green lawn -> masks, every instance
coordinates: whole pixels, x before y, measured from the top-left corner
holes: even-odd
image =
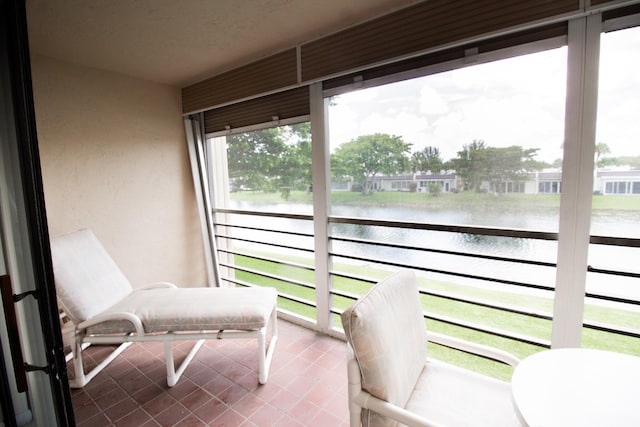
[[[560,195],[530,195],[518,194],[498,195],[469,192],[441,194],[438,198],[425,193],[391,192],[378,192],[368,195],[352,192],[332,192],[331,202],[337,205],[406,207],[430,209],[488,210],[503,213],[558,211]],[[551,321],[431,296],[423,296],[423,305],[425,312],[548,341],[551,337]],[[551,298],[496,291],[467,286],[452,282],[421,279],[420,285],[423,289],[442,291],[459,296],[551,314],[553,310],[553,302]],[[541,350],[540,347],[428,319],[425,326],[430,330],[504,349],[521,358]],[[510,378],[512,370],[507,366],[430,344],[430,355],[503,379]],[[640,356],[640,340],[622,335],[583,329],[583,346],[613,350]],[[236,255],[236,265],[308,283],[316,283],[313,271]],[[638,328],[640,324],[640,313],[592,305],[585,305],[585,319],[625,327]],[[242,281],[278,288],[279,292],[314,304],[316,299],[315,290],[245,272],[238,271],[235,276]],[[640,197],[618,196],[593,196],[593,211],[640,211]],[[334,263],[333,270],[378,280],[390,274],[389,270]],[[260,204],[271,204],[283,201],[279,193],[257,192],[232,193],[230,198]],[[371,285],[366,282],[334,277],[333,289],[361,296]],[[316,320],[316,307],[281,297],[279,301],[279,308]],[[290,203],[312,204],[312,193],[292,191],[288,199]],[[342,311],[354,301],[343,297],[333,297],[332,306]],[[280,257],[286,261],[312,266],[312,258]],[[333,315],[333,326],[341,327],[339,316]],[[278,255],[255,253],[273,258]]]
[[[423,296],[424,311],[528,336],[550,340],[551,328],[550,321],[430,296]],[[553,304],[552,299],[509,292],[498,292],[449,282],[420,279],[420,288],[444,291],[461,296],[528,309],[552,313]],[[432,320],[426,320],[427,329],[503,349],[521,358],[541,350],[539,347]],[[430,344],[430,355],[503,379],[509,379],[512,372],[510,367]],[[582,342],[585,347],[600,348],[623,352],[640,356],[640,340],[622,335],[584,329]],[[309,283],[315,283],[314,272],[303,269],[236,255],[236,265]],[[584,316],[590,320],[630,327],[640,324],[640,313],[591,305],[586,305]],[[315,290],[239,271],[235,274],[238,279],[263,286],[273,286],[282,294],[287,294],[312,302],[316,301]],[[333,266],[335,270],[377,280],[386,277],[390,272],[386,270],[342,264]],[[371,285],[365,282],[335,277],[332,288],[357,295],[363,294]],[[280,297],[279,307],[315,321],[316,313],[315,308]],[[333,297],[333,307],[340,309],[348,307],[354,300],[341,297]],[[297,258],[287,256],[286,260],[305,265],[312,265],[312,258]],[[334,326],[341,327],[340,318],[333,315]]]

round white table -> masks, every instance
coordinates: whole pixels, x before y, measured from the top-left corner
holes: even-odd
[[[606,351],[586,349],[555,349],[537,353],[525,359],[516,367],[512,379],[512,394],[514,406],[523,424],[530,427],[611,426],[640,426],[640,358],[628,355]]]

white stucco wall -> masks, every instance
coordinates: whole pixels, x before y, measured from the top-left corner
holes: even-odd
[[[201,236],[184,132],[179,89],[118,74],[78,66],[36,55],[32,59],[33,89],[44,186],[50,232],[52,236],[86,227],[92,228],[135,287],[154,281],[167,280],[182,286],[194,286],[206,283]]]

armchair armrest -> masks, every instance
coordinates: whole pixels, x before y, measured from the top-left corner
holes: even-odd
[[[354,401],[364,408],[372,410],[379,414],[398,421],[403,424],[412,427],[445,427],[440,424],[434,422],[409,411],[408,411],[401,407],[375,397],[365,391],[361,391],[354,396]]]
[[[428,331],[427,334],[429,341],[445,346],[485,357],[508,364],[514,367],[518,365],[520,361],[517,357],[508,352],[484,345],[452,337],[434,332]]]
[[[410,427],[442,427],[442,425],[436,423],[389,402],[376,397],[362,389],[360,370],[351,346],[347,343],[347,361],[348,387],[351,422],[350,426],[360,425],[360,408],[369,409],[379,414],[390,418]]]

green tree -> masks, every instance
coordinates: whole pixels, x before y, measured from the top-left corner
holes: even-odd
[[[631,168],[636,170],[640,169],[640,156],[623,156],[619,157],[613,158],[614,162],[611,162],[618,165],[626,165],[631,167]]]
[[[307,188],[311,182],[311,136],[309,122],[295,125],[272,128],[232,135],[227,138],[227,150],[229,174],[234,189],[247,188],[271,192],[280,191],[284,198],[288,198],[291,190]]]
[[[376,133],[372,135],[363,135],[338,147],[331,157],[332,174],[337,179],[342,179],[349,176],[364,189],[365,194],[369,194],[371,190],[371,184],[368,180],[379,174],[394,175],[407,170],[409,163],[408,155],[412,144],[404,142],[400,136]]]
[[[287,150],[278,128],[271,128],[227,136],[227,151],[229,175],[234,188],[240,188],[257,189],[269,192],[274,191],[272,180],[277,174],[282,153]]]
[[[602,167],[617,163],[614,160],[605,157],[612,152],[609,147],[606,143],[600,142],[596,144],[595,151],[595,161],[596,167]]]
[[[413,153],[411,157],[411,169],[413,173],[420,172],[426,172],[430,171],[433,173],[439,172],[443,167],[443,161],[439,150],[437,147],[427,146],[423,150]]]
[[[287,149],[281,159],[281,167],[279,172],[278,181],[284,198],[287,199],[290,190],[306,190],[311,188],[312,177],[311,164],[311,131],[309,122],[301,123],[283,127],[281,137],[287,141]]]
[[[428,186],[428,190],[429,194],[433,197],[437,197],[441,195],[442,189],[442,185],[438,183],[430,183]]]
[[[466,190],[480,191],[482,182],[487,181],[492,182],[492,187],[498,191],[502,191],[503,183],[510,181],[520,181],[525,180],[529,172],[543,168],[548,164],[535,160],[538,149],[525,149],[519,146],[499,147],[488,147],[483,140],[475,140],[470,144],[464,146],[462,150],[457,153],[458,157],[451,160],[451,166],[462,179]]]
[[[473,140],[472,143],[463,146],[463,150],[457,152],[458,157],[450,160],[450,167],[455,170],[458,176],[462,179],[465,190],[471,190],[480,191],[481,184],[486,174],[487,166],[487,147],[483,140]]]
[[[493,189],[500,193],[504,191],[503,186],[507,181],[516,182],[526,180],[528,173],[534,170],[539,170],[543,168],[544,164],[533,159],[537,154],[538,149],[524,149],[520,146],[499,147],[487,147],[486,152],[486,171],[483,178],[492,183]]]

